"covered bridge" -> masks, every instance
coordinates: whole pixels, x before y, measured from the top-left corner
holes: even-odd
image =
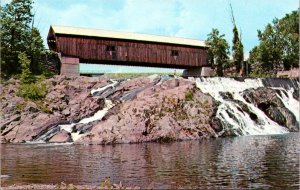
[[[60,53],[60,60],[61,64],[60,71],[60,75],[79,75],[79,63],[111,64],[116,65],[141,66],[152,67],[171,68],[186,69],[185,74],[191,76],[198,76],[203,75],[203,67],[209,68],[207,60],[207,47],[203,41],[191,39],[153,35],[123,32],[110,31],[104,30],[83,28],[62,26],[53,26],[50,27],[47,39],[50,50]]]

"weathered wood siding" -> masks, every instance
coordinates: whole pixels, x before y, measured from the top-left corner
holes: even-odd
[[[61,55],[78,57],[81,61],[93,63],[108,61],[118,62],[125,65],[129,63],[131,65],[161,67],[159,66],[174,68],[184,68],[202,66],[207,66],[207,49],[199,47],[187,46],[172,44],[164,44],[148,42],[132,41],[116,39],[93,38],[78,36],[56,35],[56,43],[57,51],[63,53]],[[107,46],[114,46],[116,51],[107,51]],[[178,51],[178,56],[172,56],[171,53],[173,50]]]

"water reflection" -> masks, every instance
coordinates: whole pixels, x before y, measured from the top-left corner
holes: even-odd
[[[299,187],[299,150],[298,146],[299,142],[298,133],[273,136],[252,136],[201,141],[178,142],[167,144],[148,143],[144,144],[131,144],[108,146],[89,146],[67,145],[63,146],[27,145],[2,145],[1,152],[2,174],[13,176],[2,181],[2,185],[34,183],[58,183],[63,182],[77,184],[99,184],[108,176],[116,183],[120,181],[126,185],[137,185],[143,187],[166,188],[210,187],[227,188],[246,188]]]

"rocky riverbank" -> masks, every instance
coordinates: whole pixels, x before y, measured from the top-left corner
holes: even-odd
[[[151,141],[162,142],[208,138],[214,138],[221,136],[236,135],[224,123],[218,115],[219,100],[197,88],[195,81],[181,78],[153,76],[128,80],[111,80],[107,78],[77,77],[56,76],[46,81],[48,87],[46,97],[39,101],[30,101],[17,96],[19,81],[12,79],[1,85],[2,92],[1,99],[2,118],[0,123],[1,129],[1,143],[47,142],[55,143],[74,142],[80,144],[102,144],[147,142]],[[294,115],[276,94],[276,90],[269,88],[247,89],[243,95],[246,100],[260,109],[270,118],[288,131],[299,131],[298,121]],[[240,102],[231,100],[237,104],[241,104],[241,108],[244,115],[248,115],[257,123],[261,122],[256,114]],[[233,99],[229,93],[223,93],[223,98]]]

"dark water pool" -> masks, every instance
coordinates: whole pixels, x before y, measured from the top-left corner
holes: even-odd
[[[45,145],[1,145],[1,174],[12,176],[1,180],[3,186],[14,184],[24,184],[35,183],[54,184],[62,182],[77,184],[88,184],[99,185],[108,175],[115,184],[120,181],[127,186],[137,185],[141,187],[168,188],[189,188],[194,187],[205,188],[270,188],[299,189],[299,133],[289,133],[291,134],[268,136],[252,136],[232,138],[215,139],[198,142],[199,141],[177,142],[166,144],[149,143],[143,144],[127,144],[110,146]]]

